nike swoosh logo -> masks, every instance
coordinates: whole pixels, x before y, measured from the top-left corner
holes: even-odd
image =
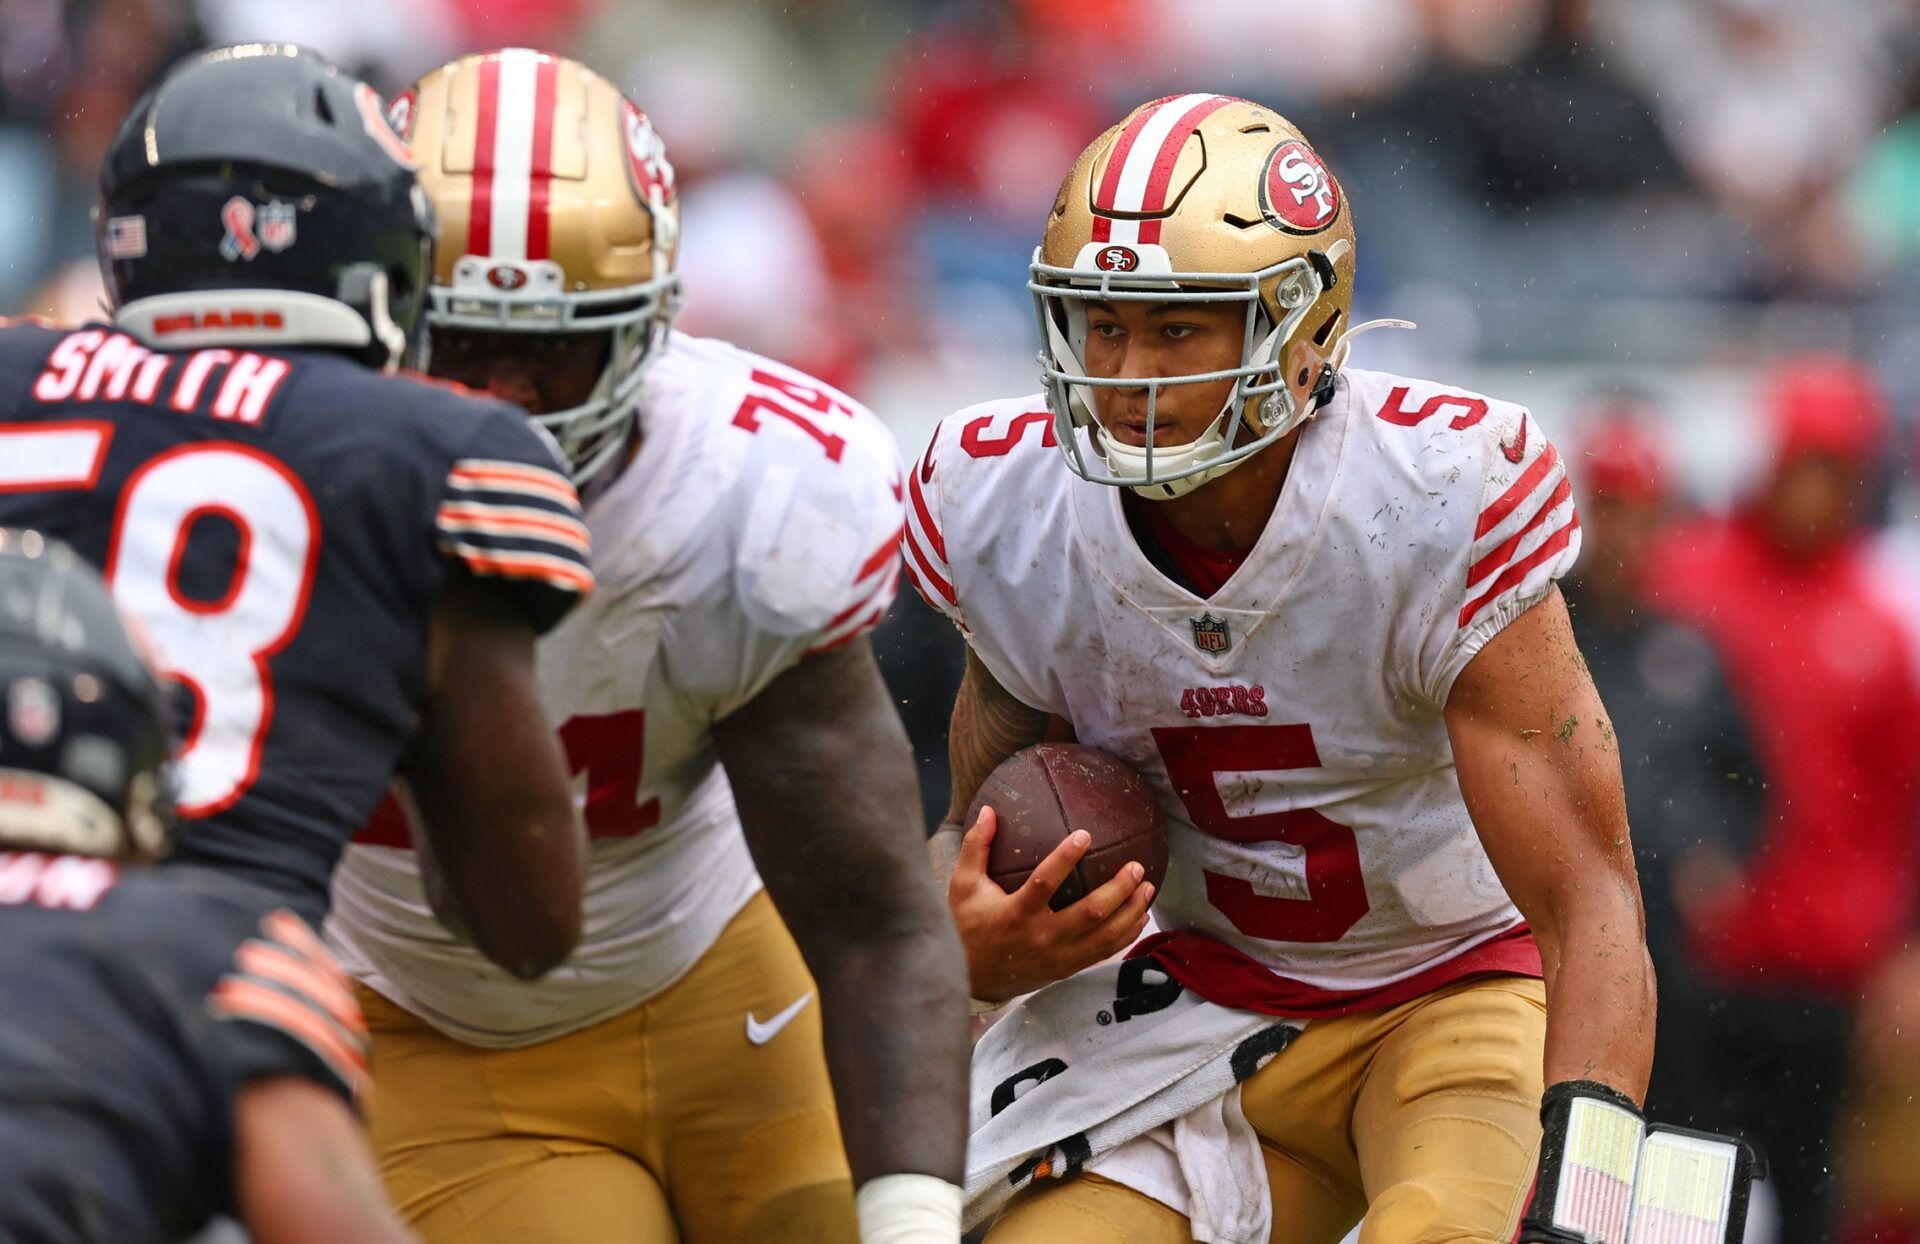
[[[758,1021],[750,1011],[746,1018],[746,1035],[750,1043],[757,1046],[766,1044],[776,1036],[807,1006],[814,996],[812,992],[808,992],[792,1004],[764,1023]]]
[[[1528,424],[1526,416],[1523,412],[1522,424],[1516,442],[1510,446],[1503,442],[1501,447],[1504,455],[1508,461],[1514,464],[1520,463],[1524,457]]]

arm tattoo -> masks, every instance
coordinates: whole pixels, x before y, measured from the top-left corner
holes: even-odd
[[[966,829],[963,819],[982,783],[1001,762],[1018,751],[1045,739],[1051,719],[1049,714],[1026,705],[1007,692],[969,648],[965,675],[956,700],[950,724],[949,757],[952,780],[952,798],[944,828]]]

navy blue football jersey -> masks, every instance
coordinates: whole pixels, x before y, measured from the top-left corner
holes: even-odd
[[[117,602],[144,627],[161,667],[192,694],[177,770],[181,818],[175,857],[259,878],[315,916],[324,909],[327,881],[344,844],[376,807],[417,724],[426,689],[429,622],[447,572],[456,565],[509,591],[543,631],[593,586],[578,500],[547,440],[516,407],[423,379],[382,375],[330,351],[154,350],[102,325],[69,331],[21,324],[0,331],[0,526],[30,527],[64,540],[102,568]]]
[[[112,862],[84,857],[0,852],[0,996],[10,1000],[0,1031],[0,1240],[53,1244],[177,1240],[195,1231],[216,1213],[231,1213],[235,1098],[250,1080],[291,1075],[318,1083],[353,1101],[366,1081],[365,1026],[346,979],[308,925],[250,882],[204,869],[158,869],[122,874]]]

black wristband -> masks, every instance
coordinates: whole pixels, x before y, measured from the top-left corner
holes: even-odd
[[[1569,1080],[1557,1082],[1546,1088],[1542,1098],[1541,1117],[1544,1125],[1551,1109],[1580,1097],[1593,1098],[1629,1111],[1644,1120],[1644,1112],[1631,1098],[1621,1091],[1601,1082],[1589,1080]]]
[[[1626,1111],[1644,1123],[1644,1114],[1632,1099],[1613,1087],[1597,1081],[1571,1080],[1554,1083],[1543,1092],[1541,1112],[1543,1131],[1534,1188],[1517,1237],[1521,1244],[1582,1244],[1588,1236],[1554,1226],[1553,1219],[1562,1162],[1575,1100],[1585,1098]]]

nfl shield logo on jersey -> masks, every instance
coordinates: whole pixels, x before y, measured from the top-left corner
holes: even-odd
[[[1227,651],[1232,643],[1228,622],[1223,619],[1215,619],[1209,614],[1204,614],[1199,618],[1192,620],[1194,642],[1201,651],[1211,654],[1219,654]]]

